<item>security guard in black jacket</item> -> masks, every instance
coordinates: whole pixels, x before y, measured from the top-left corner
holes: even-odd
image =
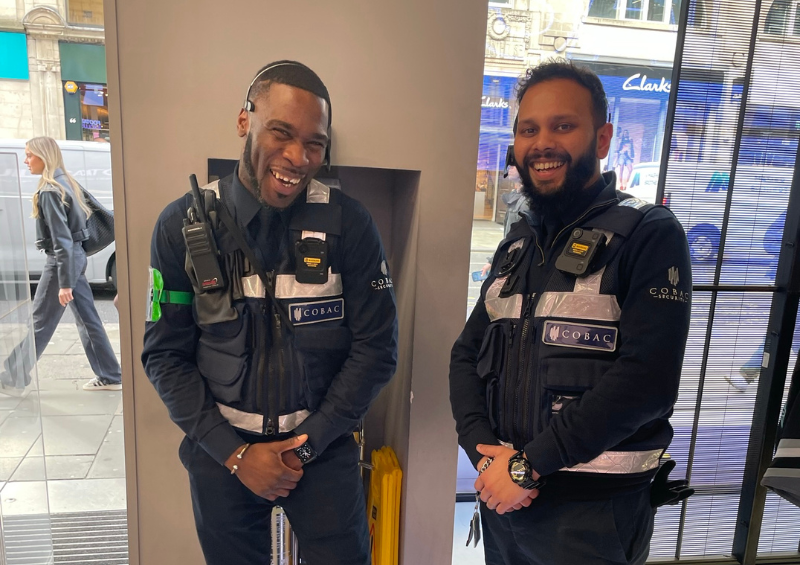
[[[646,562],[656,506],[690,494],[682,482],[667,483],[661,474],[655,491],[650,485],[673,435],[669,420],[677,397],[682,361],[690,323],[691,272],[687,240],[681,225],[668,210],[616,192],[614,172],[601,175],[599,161],[607,155],[613,128],[606,122],[607,104],[601,81],[593,73],[570,63],[550,61],[530,70],[521,83],[513,155],[532,208],[499,245],[479,300],[453,348],[450,371],[451,401],[460,443],[480,473],[477,482],[487,565],[640,564]]]
[[[189,474],[197,530],[207,564],[269,564],[271,555],[270,512],[275,503],[283,507],[299,540],[304,561],[312,565],[367,565],[370,561],[364,498],[353,431],[382,387],[389,381],[396,367],[397,325],[392,283],[377,228],[362,204],[312,179],[328,156],[331,108],[327,88],[313,71],[298,62],[280,61],[264,67],[251,82],[237,125],[239,136],[246,140],[235,174],[170,204],[157,221],[151,247],[151,303],[144,341],[143,361],[147,375],[186,436],[178,453]]]

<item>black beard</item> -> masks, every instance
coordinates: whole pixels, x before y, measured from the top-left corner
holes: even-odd
[[[586,184],[595,174],[597,163],[596,151],[597,143],[595,138],[587,150],[574,161],[568,153],[547,152],[541,153],[531,153],[525,156],[522,166],[518,170],[522,183],[522,192],[528,200],[530,207],[544,217],[554,215],[558,217],[571,210],[577,202],[581,200]],[[564,161],[567,170],[563,183],[555,191],[545,194],[538,190],[530,174],[529,169],[531,162],[539,159],[544,159],[556,161]]]
[[[269,210],[272,208],[264,199],[261,193],[261,187],[258,181],[252,161],[251,153],[252,151],[252,134],[248,133],[244,150],[244,167],[246,175],[250,185],[250,190],[253,195],[262,206]]]

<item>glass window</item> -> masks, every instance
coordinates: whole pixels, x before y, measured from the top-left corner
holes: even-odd
[[[605,18],[616,18],[617,12],[616,0],[591,0],[588,14],[590,17]]]
[[[104,17],[103,0],[68,0],[68,22],[72,24],[98,26],[102,26],[104,22]]]
[[[797,3],[795,9],[795,15],[793,29],[793,35],[800,36],[800,3]]]
[[[628,0],[626,5],[625,16],[626,19],[641,20],[642,18],[642,14],[643,0]]]
[[[665,4],[666,0],[649,0],[647,17],[648,21],[661,22],[664,20]]]
[[[100,84],[92,84],[80,83],[79,88],[81,107],[81,117],[82,139],[85,141],[109,141],[109,127],[107,90],[106,85]]]
[[[768,34],[781,35],[785,35],[787,31],[787,22],[789,15],[790,5],[788,0],[776,0],[769,9],[765,23],[764,32]]]

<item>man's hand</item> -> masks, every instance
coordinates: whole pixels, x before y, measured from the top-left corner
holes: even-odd
[[[475,483],[475,489],[481,493],[480,497],[490,510],[495,510],[498,514],[502,514],[529,506],[533,500],[539,495],[538,489],[528,490],[522,488],[513,482],[508,472],[508,461],[517,451],[503,446],[491,445],[477,445],[477,451],[481,454],[494,459],[486,471],[479,476]],[[533,470],[533,478],[538,479],[539,475]],[[482,458],[480,465],[484,462]]]
[[[274,501],[279,497],[287,497],[296,486],[303,474],[299,460],[296,460],[297,467],[292,467],[291,457],[287,453],[297,459],[292,450],[301,445],[307,440],[307,435],[303,435],[278,442],[252,444],[245,453],[242,459],[237,459],[236,455],[242,448],[237,449],[226,461],[225,466],[230,470],[234,464],[239,465],[236,475],[243,484],[257,495],[270,501]],[[287,458],[291,463],[286,463]]]
[[[303,465],[302,463],[293,450],[289,450],[282,453],[282,459],[284,464],[291,469],[298,471],[302,469]]]
[[[73,300],[73,294],[72,289],[67,288],[63,288],[59,290],[59,295],[58,295],[60,306],[64,307]]]

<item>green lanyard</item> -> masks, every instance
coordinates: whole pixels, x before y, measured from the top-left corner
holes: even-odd
[[[149,274],[148,294],[149,298],[147,309],[146,321],[153,322],[157,322],[162,316],[161,303],[188,305],[192,305],[194,294],[190,292],[164,290],[164,283],[162,274],[156,269],[149,267]]]

